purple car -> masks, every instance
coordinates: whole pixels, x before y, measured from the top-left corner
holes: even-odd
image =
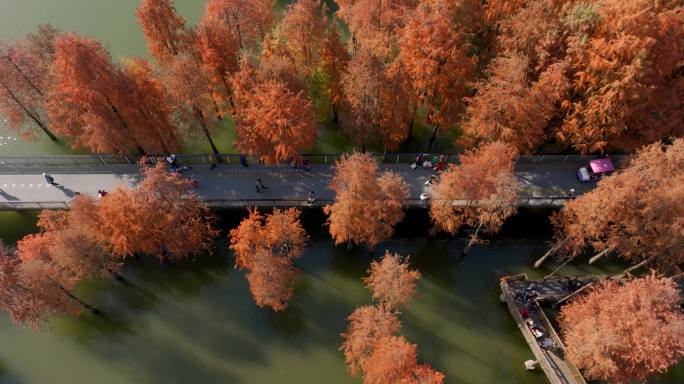
[[[580,168],[577,172],[577,176],[580,181],[583,182],[595,181],[603,177],[603,175],[608,175],[614,171],[614,167],[612,161],[606,157],[602,158],[591,160],[587,166]]]

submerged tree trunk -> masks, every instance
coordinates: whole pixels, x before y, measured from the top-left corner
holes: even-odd
[[[5,90],[10,97],[21,109],[53,142],[58,142],[57,137],[48,129],[46,124],[38,117],[38,115],[32,112],[20,101],[16,95],[5,83],[0,81],[0,85],[2,85]]]
[[[68,297],[79,304],[84,308],[88,310],[94,314],[101,314],[101,311],[97,308],[87,303],[78,297],[68,290],[58,282],[52,278],[48,277],[53,284]]]
[[[428,147],[428,153],[431,153],[434,143],[436,140],[437,134],[439,127],[438,125],[435,125],[433,129],[433,131],[430,137]]]
[[[566,265],[571,261],[574,259],[572,258],[568,258],[567,260],[563,262],[560,266],[555,269],[550,273],[546,276],[543,278],[548,278],[552,276]]]
[[[539,259],[534,263],[534,268],[538,268],[542,265],[544,261],[558,250],[562,245],[564,241],[565,240],[560,240],[562,241],[557,242],[552,248],[548,250],[546,254]]]
[[[217,162],[222,163],[223,160],[213,140],[210,135],[208,127],[205,121],[203,112],[195,105],[195,110],[200,124],[202,128],[203,132],[209,143],[212,149],[212,151],[216,158]]]
[[[335,124],[339,124],[339,113],[337,108],[333,103],[332,106],[332,122]]]
[[[644,266],[652,261],[652,258],[648,258],[635,265],[630,267],[626,269],[621,273],[614,277],[621,277],[626,275],[630,273],[635,270]]]
[[[478,239],[478,235],[480,230],[484,223],[480,223],[473,234],[470,238],[466,246],[461,253],[460,258],[466,257],[464,256],[468,254],[468,253],[472,247],[477,241]]]
[[[609,247],[607,248],[596,255],[590,258],[589,263],[590,264],[592,264],[601,258],[605,256],[611,252],[612,251],[612,247]]]

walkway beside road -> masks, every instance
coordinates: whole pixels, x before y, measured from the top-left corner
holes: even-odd
[[[210,207],[283,206],[307,206],[307,194],[313,190],[317,199],[313,206],[321,206],[334,200],[334,194],[328,187],[333,174],[333,164],[312,164],[310,172],[291,169],[288,165],[274,166],[251,165],[245,168],[237,164],[220,164],[214,169],[200,162],[192,164],[192,169],[183,173],[185,177],[194,177],[200,184],[196,192]],[[113,164],[105,161],[86,162],[82,159],[77,163],[63,161],[52,160],[41,163],[27,161],[9,163],[6,158],[0,158],[0,209],[7,210],[54,208],[65,208],[76,192],[96,196],[98,190],[112,191],[118,186],[135,186],[140,180],[139,167],[133,163]],[[580,184],[575,175],[578,168],[583,165],[582,159],[567,162],[567,156],[547,157],[543,159],[538,157],[516,162],[516,173],[521,185],[520,206],[562,206],[571,188],[579,195],[593,188],[595,183]],[[390,162],[380,165],[381,170],[389,170],[400,174],[411,186],[409,206],[421,206],[420,195],[425,189],[424,182],[432,175],[431,171],[422,169],[412,170],[407,163]],[[62,186],[58,188],[46,184],[41,172],[49,173]],[[259,177],[268,188],[260,194],[256,192],[255,184]]]

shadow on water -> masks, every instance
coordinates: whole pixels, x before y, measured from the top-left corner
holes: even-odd
[[[26,336],[13,329],[4,330],[14,337],[14,354],[0,354],[3,363],[23,378],[26,367],[13,359],[36,348],[62,356],[58,361],[39,361],[41,368],[78,370],[84,365],[113,367],[115,373],[105,373],[95,367],[92,371],[112,378],[108,382],[296,383],[357,383],[347,374],[339,348],[349,315],[356,307],[370,303],[370,297],[361,280],[373,259],[377,259],[387,250],[411,256],[411,265],[423,275],[418,285],[417,294],[410,307],[401,314],[402,331],[409,341],[418,345],[420,358],[445,373],[448,382],[481,384],[496,383],[532,384],[545,381],[542,374],[525,372],[521,365],[531,354],[505,307],[499,303],[498,280],[501,275],[524,272],[541,277],[556,266],[552,262],[537,271],[528,267],[546,248],[545,237],[529,237],[529,233],[545,233],[540,229],[541,215],[523,213],[516,224],[503,229],[505,234],[475,248],[463,260],[457,258],[464,243],[463,239],[446,237],[426,238],[422,232],[403,225],[398,229],[398,237],[382,245],[371,255],[363,248],[336,247],[328,236],[321,210],[305,210],[302,219],[311,237],[307,252],[295,263],[301,272],[287,310],[279,313],[256,306],[250,294],[244,271],[234,270],[225,235],[247,214],[246,210],[222,212],[216,217],[223,234],[213,253],[176,264],[164,264],[148,259],[130,259],[123,272],[127,285],[112,280],[80,285],[77,293],[103,310],[104,316],[84,315],[55,319],[43,336],[37,336],[24,346]],[[603,270],[581,262],[567,266],[569,273],[595,272]],[[429,223],[424,212],[417,210],[406,219],[424,228]],[[665,376],[664,382],[676,382],[675,376],[671,373]],[[58,337],[59,343],[47,343],[46,338]],[[519,229],[525,225],[528,236]]]

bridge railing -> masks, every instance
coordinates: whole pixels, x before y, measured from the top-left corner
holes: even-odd
[[[285,198],[281,199],[273,198],[258,199],[246,198],[228,198],[224,199],[202,199],[208,206],[213,208],[252,207],[256,206],[263,207],[320,207],[324,205],[334,203],[333,199],[316,199],[313,203],[309,203],[307,198]],[[54,209],[69,209],[69,201],[45,201],[39,202],[17,201],[4,201],[0,203],[0,210],[31,210]],[[521,196],[517,204],[522,207],[560,207],[571,197],[565,196],[531,197]],[[418,198],[411,198],[406,201],[406,207],[427,207],[429,203]],[[460,205],[468,205],[468,200],[455,200],[453,204]]]
[[[34,166],[91,166],[114,165],[136,165],[139,161],[141,156],[93,155],[58,155],[56,156],[0,156],[0,169],[24,168]],[[517,159],[517,163],[546,163],[551,162],[555,163],[562,162],[585,163],[596,157],[587,155],[524,155]],[[419,154],[415,153],[368,153],[381,163],[413,163]],[[181,164],[191,165],[210,164],[216,161],[216,156],[209,154],[178,154],[177,158]],[[311,164],[334,164],[344,153],[330,153],[328,154],[303,154],[302,156],[308,159]],[[223,154],[219,157],[223,163],[236,165],[241,163],[241,154]],[[258,156],[245,156],[248,165],[261,164]],[[458,163],[458,154],[444,154],[448,163]],[[149,161],[154,162],[166,156],[148,156]],[[619,161],[626,155],[610,155],[614,160]],[[288,165],[284,161],[281,165]]]

